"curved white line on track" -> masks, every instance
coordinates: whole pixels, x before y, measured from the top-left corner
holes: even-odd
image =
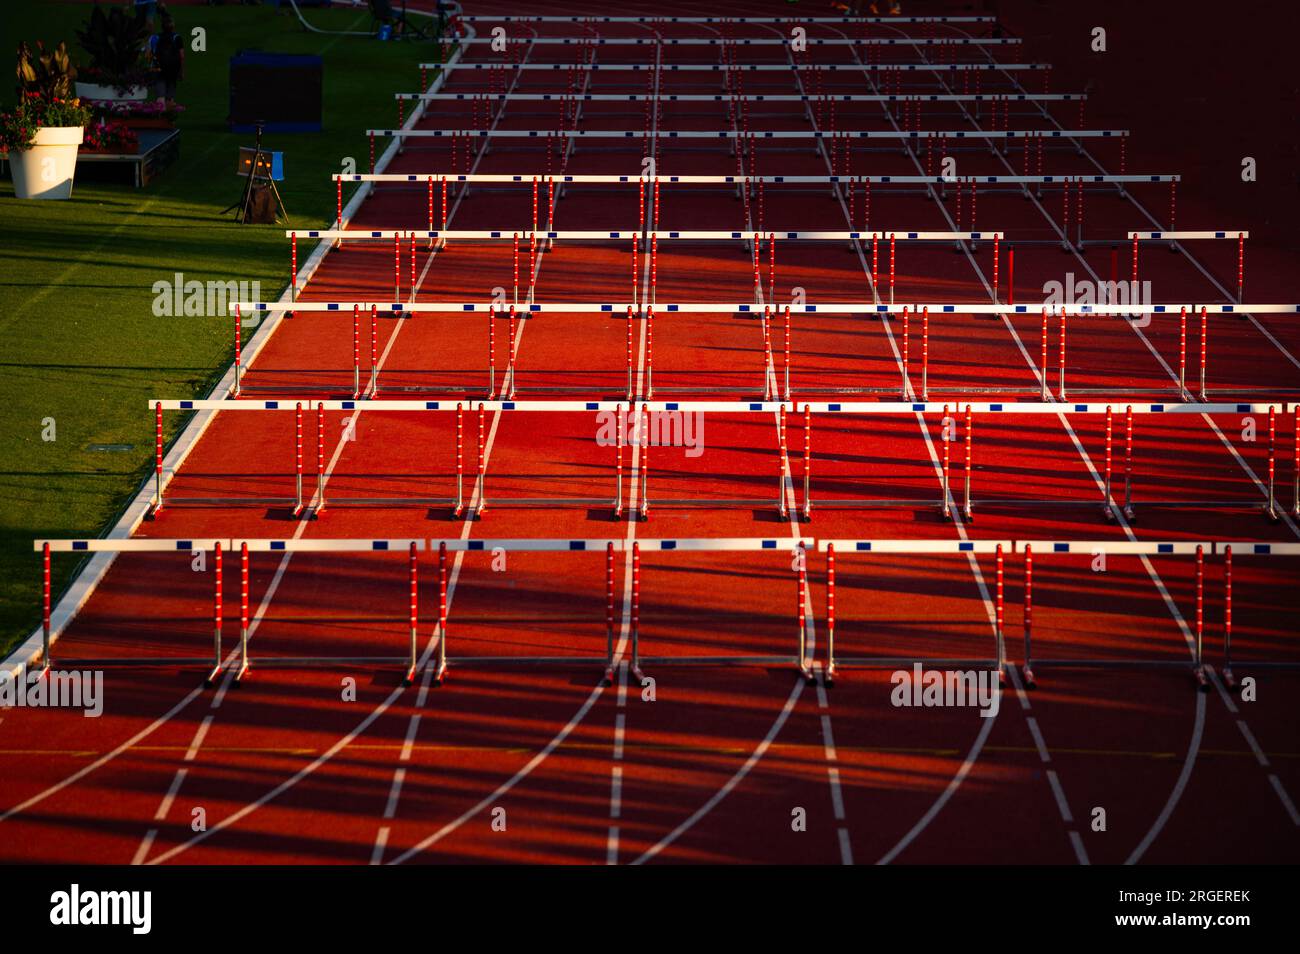
[[[956,792],[979,757],[986,740],[997,718],[983,719],[983,725],[965,759],[941,794],[907,834],[888,852],[877,861],[878,865],[888,865],[924,831]]]
[[[172,708],[129,739],[91,763],[64,779],[0,814],[1,823],[65,789],[119,756],[142,741],[181,712],[205,690],[201,683]]]
[[[1136,864],[1161,832],[1181,798],[1191,774],[1199,750],[1203,732],[1206,707],[1206,693],[1197,692],[1197,705],[1193,732],[1179,777],[1159,815],[1146,834],[1125,861],[1124,865],[1132,865]]]

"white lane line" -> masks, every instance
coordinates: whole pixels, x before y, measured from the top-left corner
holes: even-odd
[[[138,847],[131,863],[134,866],[142,864],[152,846],[153,842],[157,835],[157,829],[150,829],[141,843]]]
[[[1282,785],[1280,780],[1276,774],[1270,773],[1268,777],[1271,784],[1287,811],[1294,825],[1300,826],[1300,813],[1298,813],[1295,805]]]
[[[619,860],[623,787],[629,664],[621,656],[630,636],[631,616],[631,543],[634,539],[639,521],[635,518],[639,502],[640,442],[633,449],[628,511],[629,517],[626,538],[628,544],[624,561],[623,601],[617,657],[618,685],[610,783],[610,803],[606,850],[606,865],[617,865]],[[647,323],[642,321],[639,328],[637,366],[633,394],[643,394],[646,355]],[[650,262],[648,258],[643,261],[640,279],[640,302],[648,303],[651,278]],[[653,199],[647,213],[657,220],[658,208]],[[656,107],[652,121],[652,130],[658,130],[659,111]],[[660,79],[657,69],[654,80],[657,99]],[[656,47],[656,63],[661,62],[663,49]],[[589,73],[584,91],[589,90],[591,78]],[[650,29],[657,38],[660,31]]]
[[[1042,762],[1047,763],[1051,761],[1051,756],[1046,746],[1040,729],[1035,716],[1028,716],[1027,721],[1030,732],[1034,740],[1036,748]],[[1026,701],[1021,704],[1027,706]]]
[[[176,774],[168,791],[159,806],[154,816],[154,821],[161,821],[165,820],[187,773],[188,769],[182,767]]]
[[[824,675],[819,666],[816,688],[818,706],[822,711],[820,717],[822,731],[824,754],[827,761],[827,772],[831,795],[833,815],[837,825],[837,837],[840,849],[842,864],[851,866],[854,862],[848,828],[845,824],[846,814],[838,762],[838,754],[834,739],[829,707],[829,700],[824,682]]]
[[[1060,813],[1063,820],[1067,825],[1073,825],[1073,819],[1056,771],[1052,769],[1047,769],[1046,774]]]
[[[390,830],[389,826],[382,826],[379,830],[374,844],[370,861],[370,865],[377,865],[381,863],[383,853],[388,841]]]
[[[67,788],[137,745],[183,710],[204,691],[201,685],[193,689],[173,707],[134,735],[98,759],[57,783],[0,814],[1,823]]]
[[[1080,865],[1090,865],[1090,861],[1086,851],[1081,837],[1077,831],[1071,830],[1069,834],[1070,841],[1075,851],[1076,857]]]

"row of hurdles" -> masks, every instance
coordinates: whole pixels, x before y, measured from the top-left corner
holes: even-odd
[[[808,652],[810,630],[816,621],[809,586],[809,553],[824,554],[826,652],[825,675],[830,683],[841,668],[910,666],[918,661],[936,668],[985,668],[1004,674],[1009,664],[1005,640],[1005,561],[1014,554],[1022,555],[1024,657],[1020,668],[1032,688],[1037,667],[1165,667],[1190,670],[1202,690],[1209,686],[1204,657],[1206,562],[1212,555],[1222,557],[1222,670],[1226,684],[1233,686],[1233,558],[1300,556],[1300,542],[1073,540],[816,539],[790,538],[536,539],[401,538],[313,539],[36,539],[34,548],[42,557],[44,670],[56,667],[51,645],[59,633],[51,618],[51,560],[54,553],[182,554],[188,573],[194,554],[211,554],[213,649],[212,656],[59,660],[65,666],[204,666],[210,686],[232,665],[236,684],[254,667],[250,653],[250,554],[360,554],[406,556],[405,612],[398,619],[410,629],[408,651],[400,656],[266,658],[258,665],[303,666],[383,663],[404,665],[404,684],[411,685],[425,666],[433,666],[432,682],[441,684],[449,665],[552,665],[601,667],[605,686],[611,682],[621,653],[620,634],[625,632],[630,642],[629,665],[638,681],[644,678],[643,665],[792,666],[811,682],[818,668]],[[1033,646],[1034,562],[1067,554],[1100,557],[1194,557],[1194,615],[1189,626],[1171,600],[1169,604],[1187,642],[1188,658],[1046,658],[1035,656]],[[470,552],[496,556],[525,553],[604,555],[604,655],[448,657],[449,559],[457,565]],[[779,558],[772,566],[788,565],[795,587],[793,631],[788,653],[773,655],[707,655],[643,656],[640,651],[642,615],[641,553],[709,554],[763,553]],[[897,656],[846,656],[836,652],[836,563],[862,557],[963,555],[971,565],[988,614],[993,652],[984,658],[924,658]],[[229,659],[223,656],[224,600],[223,555],[239,555],[238,649]],[[431,621],[420,610],[420,553],[437,553],[437,613],[431,641],[421,653],[420,626]],[[616,612],[616,554],[625,555],[630,583],[622,613]],[[975,558],[981,555],[992,558],[993,588],[990,596]],[[1249,660],[1251,668],[1291,668],[1298,663],[1287,660]]]

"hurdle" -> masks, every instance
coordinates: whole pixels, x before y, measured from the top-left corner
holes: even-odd
[[[650,446],[666,444],[662,438],[662,422],[667,420],[670,434],[675,420],[681,423],[688,404],[684,402],[666,402],[652,410],[648,403],[643,402],[640,406],[629,411],[628,428],[628,443],[641,447],[637,478],[639,498],[637,519],[644,522],[649,519],[652,502],[650,491]],[[778,414],[778,433],[772,471],[775,483],[775,497],[752,497],[725,498],[721,497],[654,497],[653,504],[655,508],[678,509],[739,508],[773,509],[780,518],[789,516],[785,485],[787,460],[785,414],[784,406],[774,406],[773,412]],[[679,424],[679,431],[684,434],[684,424]],[[672,476],[664,474],[664,480]]]
[[[826,554],[827,685],[832,685],[840,667],[876,668],[927,663],[950,668],[982,668],[996,671],[1001,682],[1006,664],[1004,637],[1004,595],[1003,580],[1005,556],[1014,551],[1014,542],[1009,540],[880,540],[834,539],[817,541],[817,549]],[[931,658],[875,656],[841,656],[836,654],[836,553],[842,557],[866,554],[918,555],[923,554],[967,554],[970,561],[977,555],[993,555],[995,559],[995,589],[991,622],[994,630],[994,652],[992,658]]]
[[[1224,586],[1223,653],[1223,667],[1221,673],[1225,685],[1231,689],[1239,687],[1234,667],[1232,643],[1233,627],[1233,557],[1278,556],[1300,557],[1300,542],[1275,542],[1271,543],[1234,541],[1216,543],[1217,550],[1223,557]],[[1236,663],[1247,668],[1276,670],[1300,668],[1300,661],[1287,661],[1251,659],[1243,660],[1237,656]]]
[[[59,663],[67,666],[100,668],[122,666],[158,667],[179,666],[207,666],[205,685],[212,686],[222,670],[222,591],[223,581],[222,552],[230,550],[230,539],[204,538],[174,539],[142,538],[125,539],[111,538],[92,539],[40,539],[33,542],[33,550],[41,554],[42,574],[42,667],[46,674],[55,664],[51,647],[52,638],[51,617],[51,555],[55,553],[182,553],[188,559],[198,552],[213,554],[212,573],[214,633],[212,655],[185,657],[83,658],[60,659]]]
[[[811,662],[807,655],[809,596],[805,553],[814,541],[803,539],[720,538],[715,539],[642,539],[631,542],[633,567],[630,609],[631,654],[630,671],[638,683],[645,678],[644,666],[703,665],[746,666],[793,666],[808,683],[814,680]],[[707,655],[643,656],[640,651],[642,615],[642,577],[641,554],[643,548],[648,552],[722,552],[726,553],[759,552],[787,553],[793,557],[792,573],[796,584],[796,636],[794,652],[784,655]]]
[[[772,303],[772,307],[790,308],[793,314],[899,314],[905,309],[928,309],[932,316],[941,314],[1008,315],[1038,314],[1043,309],[1055,309],[1069,316],[1126,316],[1134,313],[1159,315],[1178,314],[1181,308],[1198,309],[1217,316],[1247,311],[1259,314],[1300,314],[1300,304],[1176,304],[1104,305],[1044,302],[1021,304],[973,302],[969,303],[925,302],[904,305],[881,302],[851,301],[796,305]],[[529,313],[624,314],[627,307],[636,303],[625,301],[608,302],[535,302],[519,308]],[[757,315],[764,306],[749,302],[693,302],[655,303],[659,315],[678,313],[726,314],[746,312]],[[486,313],[497,306],[493,303],[478,301],[386,303],[379,310],[418,313]],[[229,307],[272,314],[292,309],[296,312],[346,312],[359,302],[316,302],[288,304],[250,301],[231,303]],[[754,240],[774,233],[777,239],[814,237],[812,233],[733,232],[729,233],[704,233],[705,237]],[[906,233],[911,239],[951,241],[966,238],[992,237],[1000,233],[983,232]],[[816,238],[840,240],[870,238],[872,233],[847,231],[815,234]],[[610,237],[631,238],[632,233],[590,233]],[[702,234],[683,232],[670,237],[690,239]],[[499,238],[499,233],[474,233],[474,237]],[[905,233],[893,233],[902,242]],[[575,233],[555,233],[572,238]],[[373,307],[368,300],[363,307]]]
[[[1138,242],[1143,241],[1167,241],[1171,250],[1177,251],[1179,241],[1214,240],[1235,240],[1237,244],[1237,258],[1236,277],[1237,291],[1236,302],[1241,303],[1244,299],[1244,264],[1245,240],[1250,237],[1250,232],[1243,230],[1206,230],[1202,231],[1129,231],[1126,237],[1132,241],[1132,280],[1135,284],[1138,280]],[[1171,223],[1173,213],[1171,196]]]
[[[145,521],[153,521],[163,509],[165,499],[167,506],[226,507],[289,507],[295,519],[304,512],[303,475],[303,402],[264,402],[283,410],[294,410],[294,492],[292,496],[259,496],[237,497],[208,496],[164,497],[165,491],[176,477],[175,471],[164,480],[163,410],[201,410],[203,402],[152,401],[149,406],[154,410],[155,432],[154,493],[144,515]],[[223,410],[238,407],[244,401],[219,401],[214,403],[219,404]]]
[[[801,517],[811,521],[813,509],[849,509],[937,507],[943,519],[948,520],[958,505],[966,522],[974,521],[976,509],[1036,507],[1097,507],[1108,522],[1117,522],[1121,514],[1132,523],[1137,519],[1139,508],[1204,509],[1240,509],[1261,512],[1275,523],[1281,519],[1276,486],[1276,405],[1240,403],[1236,404],[1127,404],[1117,412],[1123,415],[1123,469],[1120,475],[1114,451],[1117,409],[1111,404],[1025,402],[985,402],[950,405],[922,401],[858,403],[851,402],[805,403]],[[1218,500],[1200,501],[1135,500],[1134,489],[1135,432],[1134,417],[1166,414],[1267,414],[1269,419],[1268,476],[1264,500]],[[1008,414],[1105,417],[1105,446],[1101,500],[972,498],[974,425],[976,415],[998,416]],[[812,479],[813,413],[834,418],[847,415],[916,415],[921,417],[940,412],[942,424],[952,432],[942,443],[940,493],[938,501],[850,497],[813,500]],[[964,459],[961,503],[953,487],[952,445],[961,446]],[[1300,508],[1300,440],[1295,443],[1295,506]],[[778,405],[778,413],[784,414],[785,405]],[[687,403],[672,406],[687,409]]]
[[[292,409],[295,416],[295,496],[291,498],[260,497],[238,498],[166,498],[168,506],[263,506],[292,505],[292,517],[315,520],[325,512],[327,503],[325,416],[327,411],[366,412],[372,411],[453,410],[450,402],[395,402],[342,400],[306,402],[309,412],[315,404],[315,488],[310,497],[304,495],[303,401],[247,400],[156,400],[149,402],[155,413],[156,429],[160,435],[163,411],[195,411],[286,412]],[[454,516],[461,516],[465,508],[463,403],[456,403],[455,496],[420,495],[405,497],[331,497],[332,506],[449,508]],[[145,519],[153,519],[162,508],[167,483],[162,479],[161,444],[159,440],[156,452],[155,502]],[[480,455],[483,438],[480,424]],[[347,426],[355,427],[355,419]]]
[[[417,668],[417,635],[419,620],[418,579],[418,554],[426,545],[424,539],[246,539],[236,538],[231,541],[231,549],[239,551],[241,559],[241,600],[238,663],[232,685],[240,686],[254,665],[249,652],[249,595],[248,578],[250,553],[386,553],[408,553],[408,601],[406,614],[401,619],[409,625],[409,652],[401,656],[340,656],[258,657],[258,668],[327,666],[356,663],[378,663],[404,665],[403,685],[412,685]]]
[[[1199,691],[1208,691],[1208,682],[1203,659],[1204,617],[1204,555],[1213,553],[1215,544],[1209,541],[1183,541],[1171,542],[1114,540],[1108,541],[1052,541],[1030,540],[1019,542],[1025,559],[1024,620],[1025,657],[1021,669],[1026,686],[1031,689],[1037,686],[1036,669],[1041,667],[1117,669],[1138,667],[1183,669],[1189,663],[1164,659],[1126,659],[1036,658],[1033,649],[1033,576],[1034,556],[1044,557],[1057,554],[1110,555],[1156,556],[1179,555],[1195,557],[1195,615],[1191,631],[1192,653],[1191,670]]]
[[[611,408],[617,416],[614,455],[614,496],[491,497],[491,506],[519,507],[528,508],[578,506],[609,507],[615,520],[621,519],[623,514],[623,491],[624,447],[632,443],[624,434],[625,416],[620,403]],[[479,520],[489,509],[485,447],[486,434],[485,421],[485,408],[488,402],[479,402],[477,406],[478,414],[478,442],[477,465],[471,497],[462,508],[458,503],[456,516],[463,516],[468,520]],[[518,402],[503,401],[494,403],[493,412],[519,410],[524,405]],[[544,479],[552,475],[510,475],[514,479]],[[591,410],[598,402],[583,402],[583,410]]]

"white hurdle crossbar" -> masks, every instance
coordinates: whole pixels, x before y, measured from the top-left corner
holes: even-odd
[[[1233,558],[1266,556],[1287,557],[1300,557],[1300,542],[1271,542],[1237,541],[1216,543],[1216,551],[1223,557],[1224,587],[1223,641],[1223,662],[1222,675],[1225,685],[1231,688],[1237,688],[1238,684],[1234,668],[1232,644],[1233,628]],[[1300,660],[1242,660],[1238,658],[1237,662],[1250,668],[1277,669],[1300,669]],[[1300,513],[1300,495],[1297,499],[1297,513]],[[1300,476],[1296,479],[1300,486]]]
[[[1066,553],[1079,554],[1133,555],[1141,557],[1175,555],[1194,556],[1196,561],[1195,596],[1195,615],[1192,627],[1192,673],[1197,686],[1202,691],[1207,691],[1209,686],[1203,660],[1204,608],[1204,558],[1214,552],[1215,543],[1208,541],[1056,541],[1031,540],[1019,542],[1024,558],[1024,634],[1025,656],[1022,667],[1025,683],[1030,689],[1036,686],[1035,668],[1043,666],[1066,668],[1128,668],[1137,667],[1182,669],[1187,662],[1168,659],[1124,659],[1034,658],[1032,642],[1033,614],[1033,576],[1034,558]]]
[[[1005,556],[1014,551],[1014,542],[1010,540],[894,540],[825,539],[816,541],[816,549],[826,554],[827,684],[832,686],[840,666],[867,667],[888,667],[925,662],[948,667],[980,667],[996,671],[1001,681],[1006,662],[1003,633],[1004,613],[1003,578]],[[994,655],[990,658],[968,659],[949,658],[920,660],[914,657],[857,656],[836,656],[836,553],[841,556],[869,554],[945,554],[996,555],[996,582],[994,598]]]

